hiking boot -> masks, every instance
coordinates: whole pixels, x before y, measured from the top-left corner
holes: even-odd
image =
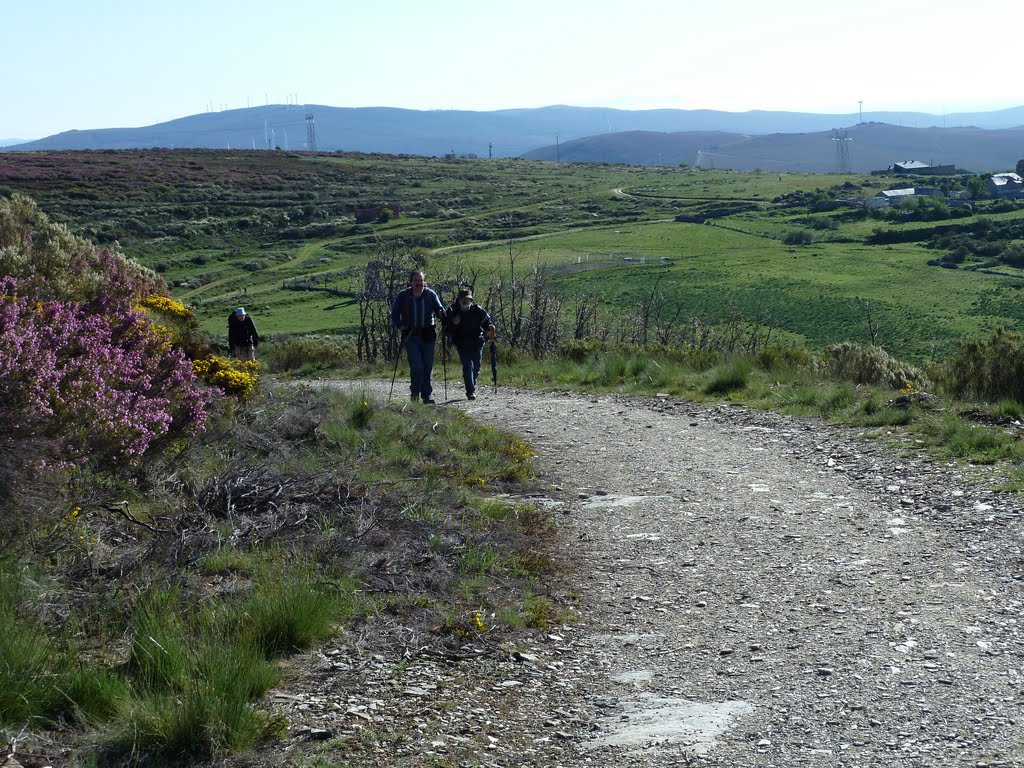
[[[475,400],[476,396],[474,392],[468,392],[467,395],[467,399],[470,400]]]
[[[429,397],[424,397],[423,399],[423,403],[427,405],[432,405],[436,404],[436,402],[433,398]]]
[[[416,402],[420,399],[419,395],[415,394],[412,394],[410,398],[412,402]]]

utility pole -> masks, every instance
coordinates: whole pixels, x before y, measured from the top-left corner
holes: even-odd
[[[832,141],[836,143],[836,160],[838,173],[846,173],[850,172],[849,143],[851,140],[848,136],[848,132],[844,129],[841,136],[839,130],[835,128]]]
[[[311,113],[307,113],[305,117],[307,130],[307,146],[310,153],[316,153],[316,148],[315,126],[314,115]]]
[[[489,156],[488,154],[489,160],[493,158],[493,142],[489,142]]]
[[[559,137],[558,133],[556,133],[556,163],[560,163],[560,152]]]
[[[858,124],[862,124],[863,122],[863,115],[862,110],[863,100],[859,100],[858,102],[859,108],[859,120]]]

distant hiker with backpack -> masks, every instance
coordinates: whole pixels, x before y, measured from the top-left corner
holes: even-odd
[[[236,358],[240,360],[255,361],[256,357],[256,349],[259,343],[259,337],[252,319],[245,311],[244,307],[239,307],[228,316],[228,341],[231,349]]]
[[[481,307],[475,303],[470,289],[464,288],[458,291],[456,302],[448,309],[448,327],[452,341],[458,352],[462,365],[467,399],[472,400],[476,398],[475,392],[481,365],[485,340],[485,334],[489,336],[494,333],[495,327],[488,313]]]
[[[402,344],[408,357],[410,372],[410,394],[413,401],[420,399],[426,404],[435,404],[432,395],[432,378],[436,340],[436,319],[444,320],[445,314],[444,307],[436,292],[426,286],[425,277],[423,271],[413,271],[410,276],[409,286],[398,293],[392,306],[391,319],[394,326],[398,328],[402,336]]]

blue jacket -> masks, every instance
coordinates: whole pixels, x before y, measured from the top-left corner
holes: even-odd
[[[411,287],[404,289],[397,294],[391,310],[391,320],[394,326],[398,327],[405,326],[412,329],[419,329],[435,325],[434,314],[439,313],[444,316],[444,307],[436,293],[432,289],[424,287],[422,294],[418,299],[413,296]]]

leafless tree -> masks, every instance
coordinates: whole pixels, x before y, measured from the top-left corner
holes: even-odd
[[[599,299],[595,294],[589,293],[575,295],[571,301],[573,329],[572,336],[574,340],[582,340],[598,337],[599,333],[598,319]]]
[[[863,304],[869,339],[871,346],[878,346],[879,328],[878,318],[874,314],[872,303],[868,300],[864,300]]]
[[[539,265],[534,268],[530,285],[530,308],[527,345],[533,355],[539,357],[556,349],[561,340],[561,324],[562,302],[552,291],[546,277],[545,269]]]
[[[382,357],[386,360],[393,360],[398,353],[399,343],[398,333],[391,322],[390,313],[395,297],[408,284],[408,275],[414,267],[413,263],[401,241],[389,241],[377,240],[375,250],[364,271],[363,287],[358,297],[359,326],[357,338],[357,353],[360,360],[375,362]]]

